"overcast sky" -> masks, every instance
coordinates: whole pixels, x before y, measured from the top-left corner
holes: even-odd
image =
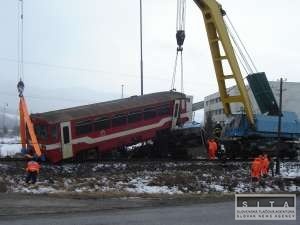
[[[139,0],[24,0],[24,78],[26,87],[25,95],[32,112],[41,111],[121,97],[121,84],[125,86],[125,96],[140,94],[139,13]],[[230,0],[220,0],[220,1],[242,38],[260,71],[266,71],[269,80],[275,80],[282,76],[289,81],[299,82],[300,67],[299,58],[300,47],[298,42],[300,22],[300,1],[294,0],[255,0],[242,1]],[[176,30],[176,0],[143,0],[144,56],[144,93],[169,90],[170,87],[176,49],[175,34]],[[201,13],[192,0],[187,0],[186,31],[186,39],[184,45],[184,89],[187,94],[193,95],[196,101],[218,90],[217,84],[210,54],[207,38]],[[8,101],[10,111],[16,111],[17,94],[16,90],[17,74],[17,48],[18,0],[0,0],[0,107]],[[179,91],[179,81],[176,86]]]

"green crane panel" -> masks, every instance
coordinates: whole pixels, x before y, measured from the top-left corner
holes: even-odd
[[[257,73],[249,74],[247,77],[248,82],[251,89],[253,93],[261,113],[265,114],[266,113],[269,115],[279,115],[279,108],[277,104],[276,100],[270,86],[265,73],[263,72],[259,72],[261,73]]]

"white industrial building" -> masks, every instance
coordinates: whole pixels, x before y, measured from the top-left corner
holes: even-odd
[[[282,111],[291,111],[296,113],[299,119],[300,117],[300,82],[283,82],[283,87]],[[206,119],[209,112],[212,117],[213,121],[222,123],[223,125],[227,118],[224,113],[222,102],[221,103],[219,92],[209,95],[204,98],[204,122]],[[280,81],[269,81],[270,86],[277,101],[279,106],[279,97]],[[260,113],[259,109],[251,89],[247,86],[248,93],[253,107],[253,111],[255,114]],[[233,114],[238,114],[243,112],[243,108],[242,104],[238,103],[231,103],[231,109]],[[238,90],[236,86],[229,88],[229,95],[235,95],[239,94]]]

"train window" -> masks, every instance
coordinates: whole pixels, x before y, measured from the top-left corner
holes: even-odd
[[[177,103],[176,102],[175,107],[174,118],[177,118],[178,117],[179,109],[179,104]]]
[[[63,129],[63,138],[64,144],[66,144],[70,143],[69,126],[68,128],[68,126],[64,126]]]
[[[50,135],[52,139],[57,139],[58,135],[57,129],[57,125],[52,125],[50,129]]]
[[[45,139],[47,139],[48,134],[47,130],[47,126],[45,125],[39,125],[41,124],[35,126],[35,132],[38,138]]]
[[[152,108],[147,108],[149,109],[145,109],[144,112],[144,120],[152,119],[152,118],[156,117],[156,109]]]
[[[94,127],[96,131],[97,129],[97,131],[110,128],[110,119],[106,117],[102,117],[104,118],[97,119],[94,123]]]
[[[127,115],[121,114],[119,115],[117,115],[112,118],[112,127],[116,127],[121,126],[126,124],[127,120]]]
[[[76,124],[75,128],[76,132],[77,135],[86,134],[92,132],[92,125],[91,121],[83,121],[76,123]]]
[[[137,112],[133,112],[129,113],[128,118],[128,123],[132,123],[137,122],[142,120],[142,112],[138,111]]]
[[[160,115],[169,115],[170,113],[170,109],[169,105],[163,105],[165,106],[160,106],[157,110],[157,114]]]

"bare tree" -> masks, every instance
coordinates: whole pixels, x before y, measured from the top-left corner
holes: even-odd
[[[19,126],[17,125],[15,125],[12,130],[12,135],[16,136],[19,135]]]
[[[8,134],[8,130],[7,126],[3,126],[3,134],[4,136]]]

